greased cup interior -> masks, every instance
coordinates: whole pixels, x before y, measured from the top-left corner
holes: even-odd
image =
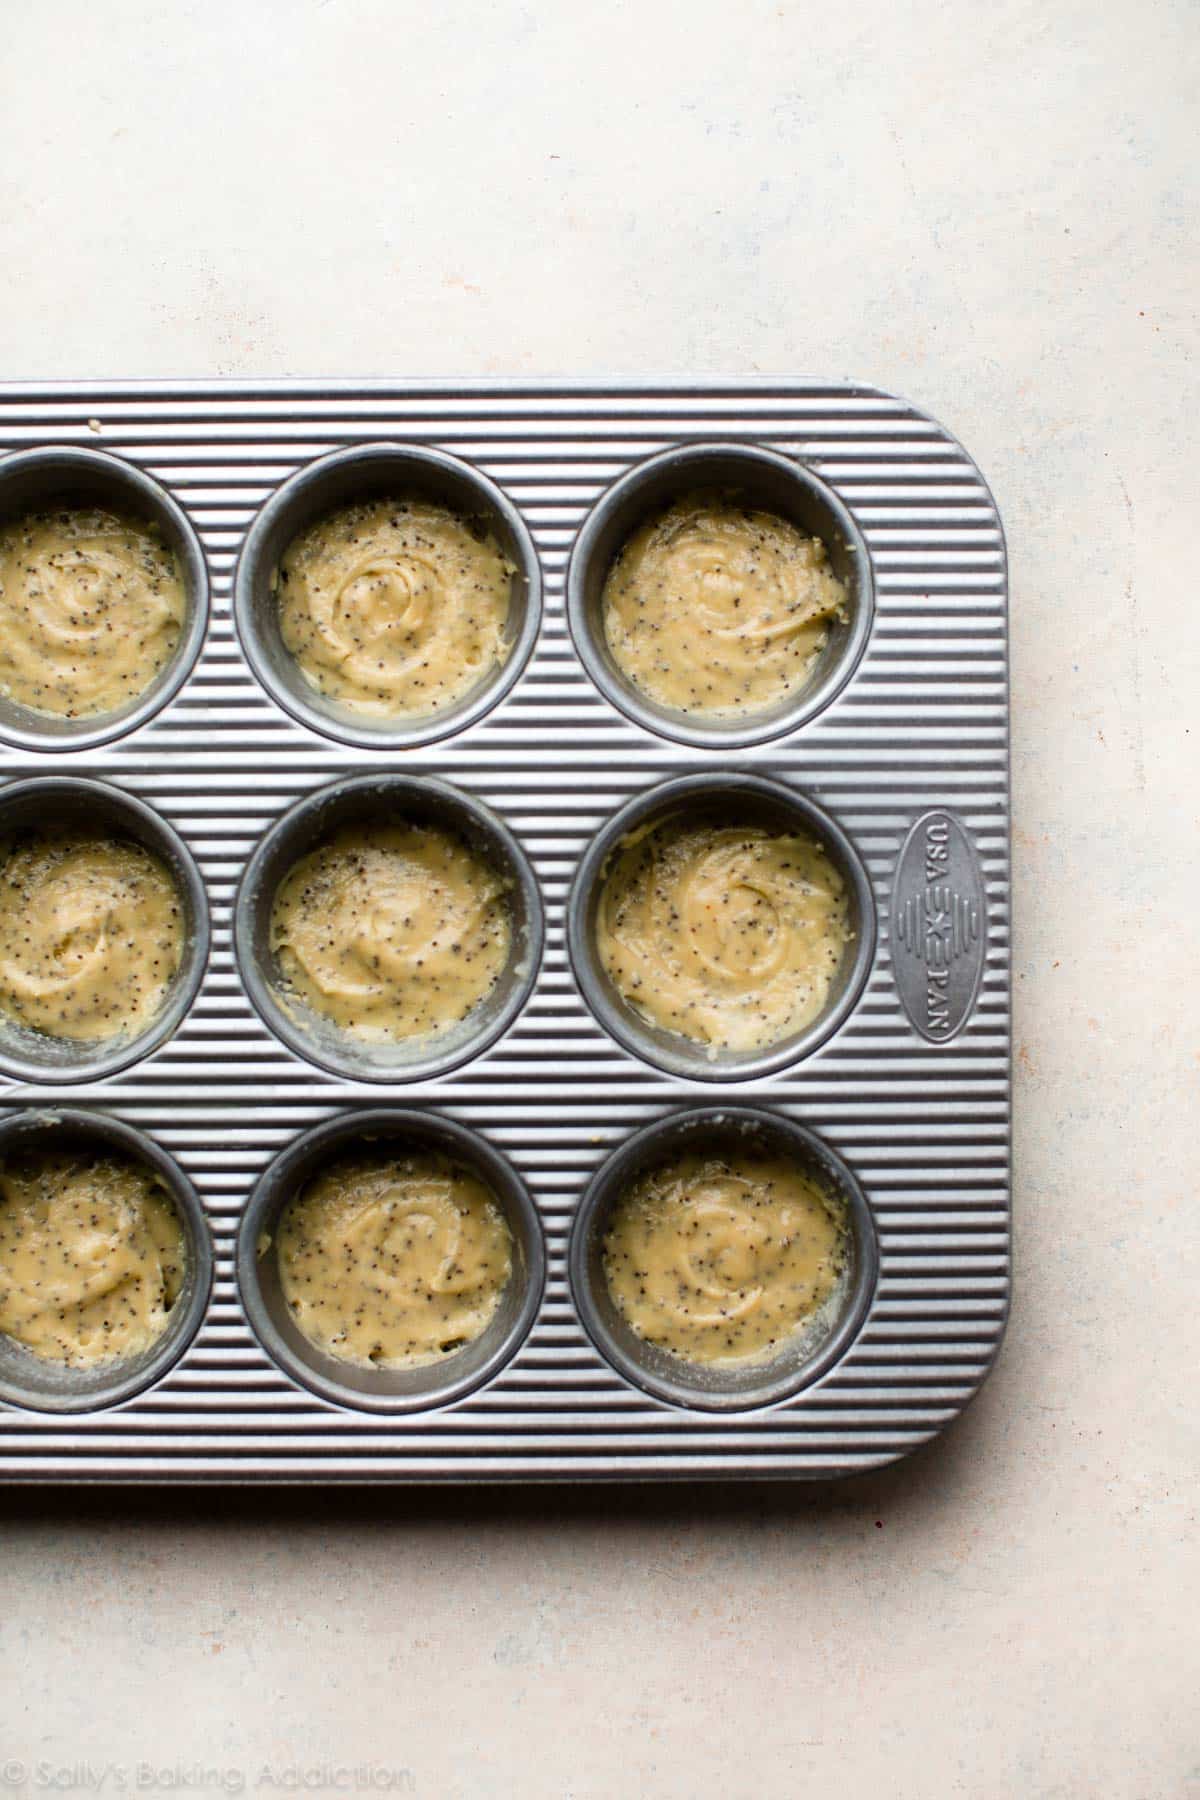
[[[245,1209],[237,1241],[237,1272],[243,1305],[251,1325],[267,1353],[288,1375],[320,1396],[343,1406],[371,1411],[404,1413],[444,1405],[487,1383],[516,1355],[536,1317],[545,1280],[545,1255],[542,1230],[535,1205],[516,1169],[482,1137],[453,1121],[425,1111],[383,1108],[342,1114],[313,1128],[291,1143],[264,1171]],[[326,1164],[353,1149],[386,1150],[390,1146],[435,1150],[478,1176],[492,1192],[512,1235],[512,1273],[495,1314],[478,1338],[435,1363],[413,1368],[363,1367],[332,1357],[310,1341],[295,1324],[283,1292],[275,1249],[276,1228],[286,1206]]]
[[[811,800],[780,782],[748,774],[718,772],[685,776],[662,783],[634,797],[609,820],[589,846],[578,868],[568,901],[567,933],[570,958],[584,1000],[600,1024],[623,1047],[670,1075],[707,1082],[748,1080],[772,1074],[811,1054],[844,1022],[859,998],[875,953],[876,913],[870,879],[855,847],[840,826]],[[678,819],[697,823],[758,825],[777,832],[803,832],[822,847],[844,881],[850,933],[823,1011],[802,1029],[762,1049],[738,1051],[711,1048],[656,1025],[633,1008],[614,985],[600,959],[595,939],[601,891],[614,857],[633,833]]]
[[[837,1154],[814,1133],[785,1116],[757,1109],[713,1107],[674,1114],[635,1133],[602,1165],[584,1194],[574,1220],[569,1248],[569,1278],[580,1319],[600,1354],[628,1380],[655,1397],[682,1407],[721,1412],[760,1408],[791,1397],[830,1370],[849,1350],[868,1312],[878,1273],[877,1239],[869,1205],[855,1176]],[[632,1330],[610,1296],[603,1264],[604,1239],[614,1207],[641,1175],[678,1155],[732,1147],[785,1156],[834,1194],[845,1208],[847,1239],[845,1266],[836,1289],[810,1321],[769,1360],[722,1368],[689,1362],[644,1340]]]
[[[183,579],[185,600],[184,622],[174,652],[141,695],[115,711],[73,721],[36,711],[0,695],[0,739],[25,749],[55,753],[88,749],[133,731],[165,706],[188,678],[203,645],[209,614],[209,581],[206,561],[198,538],[185,513],[161,485],[137,467],[107,453],[80,448],[55,447],[16,452],[0,460],[0,524],[26,513],[65,507],[104,507],[155,522],[177,559]]]
[[[185,1252],[184,1280],[161,1336],[139,1356],[117,1359],[90,1369],[70,1369],[39,1358],[8,1337],[0,1335],[0,1400],[30,1409],[62,1414],[98,1410],[125,1401],[160,1379],[183,1356],[203,1320],[213,1279],[213,1256],[210,1231],[202,1203],[188,1177],[170,1155],[144,1133],[103,1113],[56,1108],[11,1114],[0,1122],[0,1160],[12,1153],[76,1145],[111,1150],[147,1167],[160,1178],[171,1198],[183,1229]]]
[[[513,1024],[533,989],[542,953],[543,915],[538,885],[526,855],[507,826],[479,800],[433,776],[361,775],[333,783],[301,799],[275,823],[256,848],[246,868],[236,899],[234,925],[235,954],[247,993],[266,1026],[294,1052],[320,1068],[352,1080],[384,1083],[414,1081],[438,1077],[488,1049]],[[287,995],[271,945],[271,913],[279,886],[298,861],[344,826],[391,821],[433,826],[454,834],[505,879],[511,931],[509,955],[495,985],[463,1021],[430,1035],[388,1042],[367,1040],[344,1031]]]
[[[19,1024],[0,1012],[0,1070],[21,1081],[58,1084],[100,1080],[151,1054],[177,1030],[195,1000],[207,963],[210,935],[209,911],[205,887],[193,855],[174,828],[141,799],[105,782],[62,776],[46,776],[17,781],[0,787],[0,843],[21,832],[71,829],[132,840],[162,860],[174,883],[183,909],[183,946],[181,960],[158,1012],[142,1032],[89,1042],[53,1037]]]
[[[243,651],[259,682],[292,717],[315,731],[348,744],[378,750],[411,748],[436,741],[463,729],[490,711],[516,682],[536,642],[541,617],[542,589],[540,567],[532,538],[517,508],[490,479],[458,458],[431,448],[380,442],[333,452],[300,469],[267,501],[252,524],[238,562],[234,585],[234,615]],[[409,495],[441,505],[491,531],[514,568],[504,640],[505,660],[456,703],[426,715],[379,720],[366,718],[321,693],[304,676],[282,639],[276,590],[280,560],[290,543],[314,521],[343,505]]]
[[[602,495],[582,526],[569,559],[566,583],[568,621],[578,654],[592,680],[611,702],[639,725],[664,737],[699,747],[720,749],[766,742],[799,727],[827,707],[850,679],[867,645],[874,613],[874,586],[870,553],[852,516],[835,492],[800,463],[775,451],[736,442],[681,446],[653,456],[630,470]],[[617,665],[607,641],[602,616],[602,595],[607,576],[626,541],[649,518],[689,492],[705,488],[724,489],[746,505],[777,514],[824,543],[830,569],[846,588],[846,619],[835,619],[805,685],[770,707],[738,718],[708,719],[660,704],[641,691]]]

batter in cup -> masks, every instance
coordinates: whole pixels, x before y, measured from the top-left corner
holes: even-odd
[[[502,1210],[480,1177],[433,1151],[398,1149],[351,1155],[320,1171],[285,1208],[278,1229],[277,1255],[282,1291],[297,1325],[309,1341],[341,1361],[384,1368],[417,1367],[435,1363],[477,1339],[493,1318],[512,1273],[512,1238]]]
[[[758,715],[804,687],[834,618],[844,617],[847,591],[829,567],[825,545],[780,515],[743,505],[736,498],[715,490],[700,490],[682,498],[641,525],[623,546],[606,580],[602,595],[603,628],[614,661],[638,690],[663,707],[716,721]]]
[[[140,1034],[157,1016],[182,957],[185,937],[183,906],[174,878],[160,859],[135,841],[78,831],[24,833],[0,847],[0,1011],[13,1021],[48,1035],[80,1043]]]
[[[144,1353],[164,1333],[185,1272],[184,1231],[170,1196],[151,1169],[107,1149],[94,1152],[74,1146],[9,1154],[0,1165],[0,1330],[39,1358],[80,1369]]]
[[[849,937],[844,881],[821,846],[810,836],[681,816],[633,832],[613,858],[603,878],[595,929],[598,958],[621,996],[651,1023],[717,1051],[745,1052],[767,1048],[803,1029],[824,1010]]]
[[[491,534],[444,507],[426,500],[374,500],[344,507],[312,523],[286,548],[278,572],[277,593],[282,640],[312,688],[362,717],[382,719],[426,716],[454,705],[506,659],[505,632],[514,567]]]
[[[491,991],[509,959],[511,920],[504,879],[459,837],[435,827],[396,821],[348,825],[303,858],[281,883],[271,910],[270,940],[286,993],[342,1030],[363,1039],[393,1041],[433,1034],[461,1022]]]
[[[0,526],[0,694],[36,712],[71,721],[113,713],[139,698],[174,654],[185,618],[185,587],[177,559],[155,524],[93,507],[30,513]]]
[[[841,1202],[785,1157],[735,1148],[725,1153],[683,1154],[641,1176],[615,1206],[603,1242],[603,1268],[613,1302],[637,1336],[685,1360],[713,1366],[733,1366],[767,1360],[809,1323],[835,1292],[846,1263],[847,1229]]]

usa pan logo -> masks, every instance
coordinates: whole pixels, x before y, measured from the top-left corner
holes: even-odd
[[[891,918],[892,959],[898,995],[911,1024],[927,1041],[944,1044],[963,1030],[977,999],[986,957],[986,901],[979,861],[964,826],[953,813],[938,808],[915,820],[900,852],[892,891]]]

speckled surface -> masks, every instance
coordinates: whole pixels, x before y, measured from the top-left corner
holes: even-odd
[[[977,1403],[937,1446],[885,1475],[838,1489],[595,1493],[4,1498],[0,1786],[12,1791],[278,1791],[401,1791],[436,1796],[788,1796],[830,1786],[851,1797],[1174,1796],[1200,1790],[1196,1522],[1195,1108],[1197,653],[1190,574],[1195,513],[1195,114],[1200,38],[1188,4],[927,5],[626,5],[412,4],[46,0],[7,19],[1,141],[0,369],[11,377],[321,373],[791,371],[866,379],[913,397],[957,431],[994,483],[1012,559],[1017,931],[1017,1306],[999,1368]]]

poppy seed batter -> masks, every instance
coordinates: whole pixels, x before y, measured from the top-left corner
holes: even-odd
[[[804,1028],[824,1010],[849,937],[844,881],[820,845],[806,836],[771,832],[759,827],[691,822],[684,815],[632,832],[612,859],[602,882],[595,932],[599,960],[623,999],[652,1023],[716,1050],[748,1051],[768,1047]]]
[[[278,1264],[283,1294],[300,1330],[312,1343],[342,1361],[385,1368],[418,1367],[433,1363],[476,1340],[493,1317],[512,1273],[512,1241],[509,1227],[491,1192],[479,1177],[435,1152],[398,1149],[389,1153],[355,1153],[321,1170],[285,1208],[277,1233]]]
[[[503,879],[457,836],[430,826],[389,822],[346,826],[304,858],[283,878],[273,903],[269,939],[287,992],[341,1029],[366,1039],[398,1040],[434,1033],[460,1022],[487,996],[508,962],[512,923]]]
[[[342,508],[313,523],[288,546],[280,562],[277,589],[281,637],[310,685],[352,712],[381,719],[426,715],[451,707],[503,661],[513,568],[491,533],[476,531],[467,520],[439,505],[415,499],[374,500]]]
[[[638,528],[621,549],[605,582],[601,603],[605,635],[616,664],[636,687],[658,704],[699,717],[730,718],[761,713],[803,687],[827,638],[831,619],[844,616],[846,589],[829,568],[825,545],[777,514],[744,506],[717,491],[701,490],[681,498]]]
[[[603,1243],[603,1267],[614,1303],[638,1336],[687,1361],[709,1365],[736,1365],[769,1359],[812,1318],[835,1291],[845,1264],[847,1234],[842,1202],[784,1157],[734,1149],[726,1154],[685,1154],[641,1176],[615,1206]]]
[[[93,508],[30,513],[0,527],[0,694],[36,712],[71,720],[92,718],[119,710],[141,696],[171,657],[179,641],[185,615],[184,584],[177,560],[154,523]]]
[[[23,834],[0,848],[0,1010],[14,1021],[53,1037],[89,1042],[139,1033],[157,1016],[183,955],[184,907],[176,883],[162,861],[133,840],[73,832]]]
[[[9,1155],[0,1166],[0,1330],[39,1357],[79,1369],[144,1352],[162,1335],[182,1285],[185,1265],[184,1234],[176,1208],[155,1173],[138,1162],[106,1149],[96,1152],[74,1147],[62,1150],[38,1149]]]

